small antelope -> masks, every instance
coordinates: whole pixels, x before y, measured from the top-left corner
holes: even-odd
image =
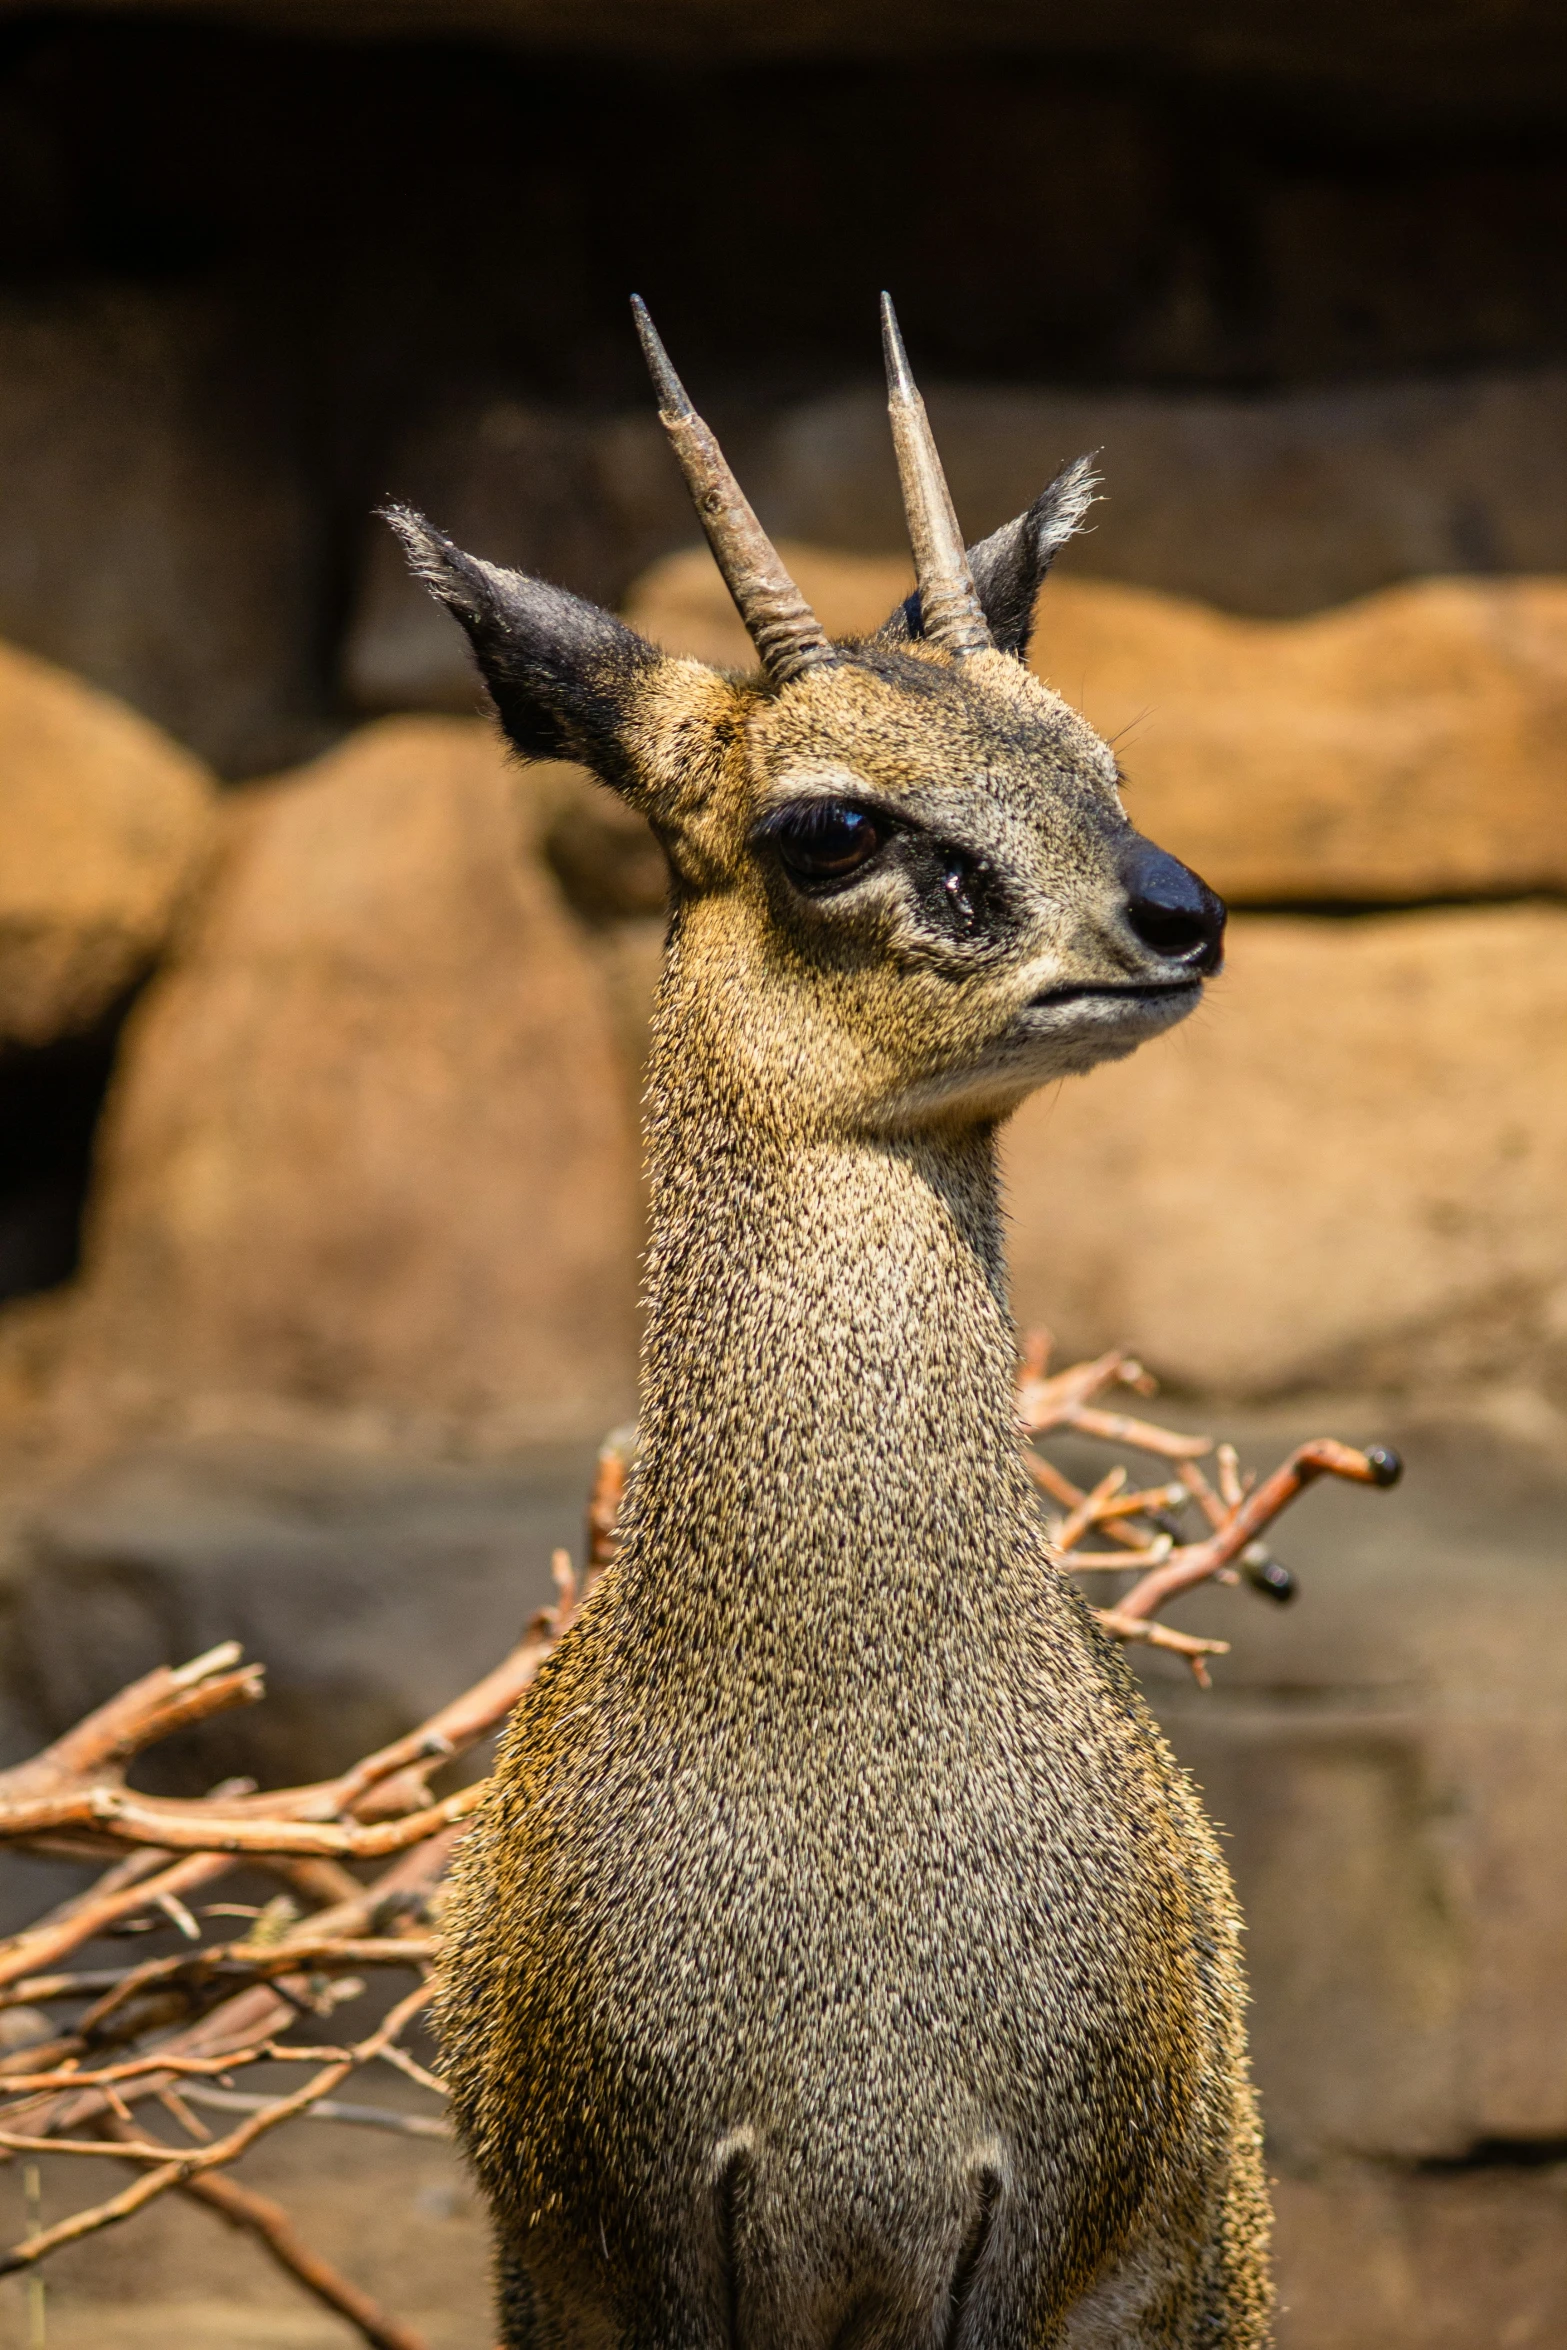
[[[667,434],[761,664],[748,676],[669,656],[571,593],[467,555],[408,510],[391,510],[414,569],[465,626],[506,732],[521,755],[580,759],[647,816],[669,855],[672,901],[646,1099],[653,1203],[640,1437],[618,1556],[511,1724],[487,1802],[460,1849],[439,2013],[459,2128],[493,2211],[503,2340],[518,2350],[1243,2350],[1267,2337],[1267,2212],[1243,2041],[1236,1909],[1213,1837],[1116,1652],[1050,1556],[1020,1451],[996,1175],[996,1128],[1029,1090],[1125,1054],[1187,1015],[1220,962],[1224,908],[1197,878],[1130,828],[1106,744],[1023,664],[1039,583],[1091,494],[1087,460],[1068,466],[1024,515],[966,553],[889,304],[884,314],[891,415],[919,586],[874,638],[829,642],[767,538],[637,304]]]

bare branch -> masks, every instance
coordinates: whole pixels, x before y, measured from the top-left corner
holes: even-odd
[[[294,2118],[335,2088],[348,2074],[378,2054],[428,2000],[430,1987],[423,1982],[393,2008],[378,2029],[339,2060],[326,2066],[298,2091],[274,2101],[223,2139],[168,2159],[168,2148],[144,2149],[139,2142],[112,2148],[115,2153],[155,2162],[156,2167],[117,2196],[14,2245],[0,2257],[0,2276],[32,2266],[59,2248],[131,2216],[156,2197],[233,2161],[267,2132]]]

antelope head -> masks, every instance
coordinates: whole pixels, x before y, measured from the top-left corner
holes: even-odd
[[[1135,832],[1122,809],[1116,758],[1087,722],[1024,665],[1038,591],[1058,547],[1079,526],[1093,487],[1087,458],[1066,467],[1027,512],[967,552],[890,303],[883,301],[891,418],[918,587],[873,637],[830,641],[792,581],[676,375],[641,303],[634,305],[664,422],[714,555],[759,654],[756,672],[736,675],[664,653],[611,615],[560,588],[468,555],[407,509],[388,510],[415,571],[463,624],[507,735],[523,756],[579,759],[647,816],[669,856],[673,909],[661,1028],[753,1122],[793,1132],[890,1132],[996,1120],[1036,1086],[1124,1055],[1189,1014],[1221,960],[1224,906],[1192,872]]]

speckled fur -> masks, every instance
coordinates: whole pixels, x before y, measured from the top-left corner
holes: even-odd
[[[516,1717],[456,1875],[440,2019],[459,2127],[493,2209],[507,2350],[1249,2350],[1267,2337],[1266,2208],[1244,2058],[1236,1911],[1213,1838],[1121,1663],[1049,1556],[1019,1454],[994,1157],[995,1122],[1032,1086],[1127,1050],[1189,1007],[1127,996],[1056,1002],[1068,987],[1136,985],[1152,958],[1122,920],[1126,826],[1107,749],[1004,648],[955,665],[901,626],[780,690],[664,657],[558,592],[476,563],[404,515],[415,565],[464,620],[514,741],[591,757],[659,826],[676,878],[648,1093],[653,1212],[640,1450],[618,1559]],[[796,889],[768,843],[768,811],[819,793],[882,808],[902,826],[896,851],[854,887],[820,897]],[[949,920],[940,859],[960,859],[973,921]],[[1026,611],[1031,582],[1009,575],[994,592]]]

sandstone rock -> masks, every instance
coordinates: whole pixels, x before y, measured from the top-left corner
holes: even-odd
[[[475,721],[412,720],[370,727],[313,768],[245,795],[233,812],[223,862],[182,954],[134,1015],[108,1120],[61,1409],[223,1424],[335,1416],[420,1441],[495,1444],[597,1431],[629,1400],[637,1159],[602,980],[531,847],[535,811],[490,729]]]
[[[1428,1415],[1405,1420],[1361,1406],[1351,1417],[1319,1407],[1223,1420],[1249,1464],[1266,1470],[1308,1432],[1395,1443],[1406,1460],[1404,1483],[1389,1495],[1325,1484],[1301,1500],[1277,1529],[1277,1549],[1301,1579],[1298,1602],[1282,1610],[1243,1592],[1209,1588],[1169,1611],[1182,1628],[1234,1642],[1206,1696],[1172,1660],[1151,1659],[1145,1676],[1162,1723],[1222,1827],[1248,1927],[1252,2046],[1274,2156],[1297,2169],[1349,2156],[1411,2161],[1460,2160],[1489,2146],[1549,2146],[1567,2136],[1567,1990],[1557,1956],[1567,1935],[1567,1886],[1547,1861],[1567,1793],[1567,1598],[1560,1571],[1560,1531],[1567,1490],[1561,1455]]]
[[[1189,860],[1231,901],[1388,901],[1567,888],[1567,823],[1562,822],[1561,745],[1567,734],[1567,582],[1432,580],[1384,592],[1338,611],[1295,622],[1242,621],[1168,596],[1063,574],[1046,585],[1033,663],[1116,744],[1128,776],[1128,812],[1149,835]],[[750,645],[708,555],[694,548],[663,560],[634,587],[625,609],[636,626],[670,649],[729,665],[748,660]],[[785,540],[787,558],[827,628],[842,635],[874,629],[906,590],[907,574],[895,560],[845,557]]]
[[[169,934],[176,910],[210,842],[213,814],[212,781],[199,763],[125,706],[31,655],[0,644],[0,1045],[38,1046],[89,1028],[145,972]]]
[[[1410,1386],[1526,1372],[1557,1382],[1567,1362],[1567,909],[1523,905],[1336,919],[1246,916],[1233,923],[1227,974],[1193,1020],[1123,1063],[1030,1099],[1006,1132],[1015,1285],[1020,1318],[1052,1323],[1073,1353],[1126,1341],[1171,1379],[1200,1390],[1256,1395],[1336,1379]]]
[[[1208,602],[1235,613],[1281,617],[1309,613],[1407,578],[1433,574],[1567,571],[1567,374],[1546,372],[1292,391],[1257,398],[1130,391],[1094,393],[928,386],[928,404],[959,514],[974,537],[1026,507],[1063,458],[1098,449],[1105,496],[1071,555],[1071,576],[1098,575]],[[868,554],[901,548],[903,529],[882,396],[869,389],[801,408],[782,421],[759,489],[771,527],[796,538]]]
[[[1061,580],[1042,600],[1035,666],[1081,706],[1117,749],[1128,777],[1127,808],[1142,830],[1190,861],[1233,901],[1373,901],[1500,894],[1567,888],[1567,823],[1562,822],[1561,748],[1567,729],[1567,580],[1474,581],[1447,578],[1388,590],[1340,610],[1293,622],[1249,622],[1109,583]]]
[[[543,834],[546,856],[573,909],[593,926],[662,914],[668,897],[668,864],[648,824],[587,770],[551,762],[553,807]]]
[[[555,1597],[548,1562],[555,1546],[579,1547],[594,1446],[529,1447],[498,1462],[413,1461],[277,1440],[209,1438],[131,1449],[59,1481],[19,1517],[0,1574],[0,1691],[12,1724],[11,1749],[29,1754],[142,1671],[234,1638],[267,1667],[267,1699],[155,1750],[139,1768],[143,1783],[190,1794],[236,1774],[279,1785],[330,1774],[411,1727],[492,1668],[532,1612]]]
[[[0,303],[0,485],[7,525],[0,539],[0,633],[120,695],[228,774],[256,774],[321,740],[319,531],[290,439],[290,394],[267,381],[252,349],[236,356],[234,319],[220,306],[176,290],[30,297],[13,294]]]

